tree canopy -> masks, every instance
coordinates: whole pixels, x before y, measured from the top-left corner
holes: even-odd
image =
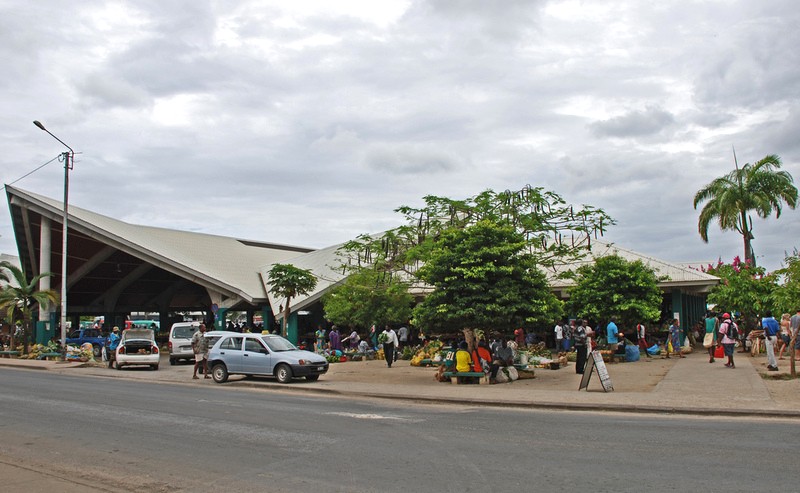
[[[414,300],[408,289],[408,284],[400,281],[397,277],[385,272],[365,269],[354,273],[324,296],[322,301],[326,318],[336,324],[365,329],[373,324],[378,327],[382,327],[387,324],[410,320]]]
[[[752,328],[758,316],[763,314],[767,310],[772,310],[773,298],[773,293],[776,287],[776,274],[766,274],[764,267],[758,267],[747,261],[743,262],[737,255],[730,264],[720,262],[715,266],[709,266],[705,271],[710,274],[721,278],[721,283],[713,288],[708,295],[708,303],[716,305],[718,312],[740,313]]]
[[[772,298],[773,304],[773,313],[786,313],[793,314],[800,310],[800,254],[796,250],[794,253],[785,257],[784,266],[773,273],[782,281],[773,292]]]
[[[286,329],[290,312],[290,303],[292,299],[309,293],[317,286],[317,278],[308,270],[299,268],[290,264],[274,264],[267,274],[270,282],[270,291],[274,296],[286,298],[282,327],[282,333],[285,338],[286,335]]]
[[[0,311],[5,312],[7,320],[13,324],[16,316],[21,316],[25,331],[24,350],[27,354],[27,343],[32,331],[30,325],[33,307],[38,304],[42,308],[46,308],[52,303],[58,303],[59,295],[53,290],[39,290],[38,285],[41,279],[53,275],[49,272],[39,274],[28,281],[23,270],[4,260],[0,265],[0,279],[3,283],[0,293]]]
[[[595,258],[594,263],[581,266],[573,273],[576,284],[570,291],[570,297],[566,304],[568,312],[604,325],[613,317],[624,327],[633,327],[636,323],[658,321],[661,311],[662,294],[658,284],[658,278],[652,269],[639,260],[630,262],[617,255]]]
[[[783,267],[774,272],[782,281],[773,292],[774,313],[787,313],[791,315],[800,311],[800,254],[796,249],[793,254],[786,256]],[[796,332],[792,334],[789,346],[790,350],[790,372],[792,377],[796,377],[796,350],[794,349],[798,334]]]
[[[523,236],[526,248],[537,265],[544,268],[582,258],[591,247],[592,238],[603,234],[608,226],[615,223],[603,210],[586,205],[578,207],[568,204],[556,193],[527,186],[520,190],[499,192],[487,190],[474,197],[460,200],[436,196],[424,196],[425,207],[400,206],[396,211],[404,215],[404,224],[380,235],[363,235],[345,244],[340,250],[345,270],[365,267],[392,272],[405,272],[413,275],[429,256],[436,241],[445,232],[452,229],[463,229],[483,220],[509,225]]]
[[[740,168],[736,163],[736,168],[724,176],[715,179],[696,193],[693,204],[695,209],[705,201],[698,220],[698,231],[704,242],[708,242],[708,229],[711,222],[716,219],[722,230],[733,230],[742,235],[744,243],[744,258],[755,267],[756,261],[752,245],[753,231],[752,219],[747,215],[754,210],[759,217],[766,218],[775,212],[776,218],[780,217],[784,201],[792,210],[797,206],[798,191],[793,182],[792,176],[787,171],[781,171],[781,159],[776,155],[769,155],[753,164],[748,163]]]
[[[419,278],[435,289],[414,309],[414,320],[416,324],[433,330],[456,331],[466,328],[480,329],[487,331],[510,332],[513,328],[541,321],[550,321],[561,315],[561,302],[551,293],[544,275],[537,267],[534,256],[528,252],[525,236],[507,224],[498,224],[485,219],[465,228],[443,231],[434,244],[425,263],[418,271]]]

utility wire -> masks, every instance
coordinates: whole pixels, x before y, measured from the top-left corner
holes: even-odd
[[[53,158],[49,161],[43,164],[10,183],[7,185],[12,185],[18,182],[46,166],[54,161],[58,159],[60,159],[63,154],[60,154]],[[5,185],[3,185],[3,189],[5,189]]]

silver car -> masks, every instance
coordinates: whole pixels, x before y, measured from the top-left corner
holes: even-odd
[[[287,383],[296,377],[304,377],[310,381],[315,381],[328,371],[329,363],[324,357],[315,353],[298,349],[289,341],[278,335],[239,333],[227,332],[222,335],[209,352],[208,363],[214,382],[223,383],[233,374],[241,374],[249,376],[273,376],[281,383]]]

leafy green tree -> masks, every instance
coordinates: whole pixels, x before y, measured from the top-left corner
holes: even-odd
[[[784,267],[773,272],[783,281],[774,289],[772,297],[775,309],[774,312],[794,314],[800,311],[800,255],[796,249],[793,254],[786,257],[784,263]],[[797,333],[793,333],[790,343],[790,369],[792,377],[796,377],[795,348]]]
[[[310,293],[317,286],[317,279],[310,270],[302,269],[290,264],[274,264],[268,273],[270,285],[270,293],[278,297],[286,298],[282,326],[282,335],[286,338],[288,318],[291,312],[290,307],[290,303],[292,299]]]
[[[399,280],[394,276],[388,273],[365,269],[348,276],[341,284],[333,289],[323,297],[322,301],[326,318],[339,325],[348,326],[365,329],[374,323],[379,328],[389,323],[409,321],[414,301],[413,296],[409,293],[408,284]]]
[[[736,169],[724,176],[715,179],[696,193],[693,203],[695,210],[701,202],[705,202],[698,220],[698,231],[704,242],[708,242],[708,226],[715,218],[722,230],[735,230],[744,237],[744,258],[756,266],[755,256],[751,242],[754,238],[752,231],[753,225],[748,213],[754,210],[759,217],[766,218],[775,212],[777,219],[780,215],[784,201],[792,210],[797,206],[798,191],[793,182],[792,176],[787,171],[779,171],[782,162],[777,155],[769,155],[753,164],[748,163],[740,168],[736,163]]]
[[[23,270],[4,260],[0,265],[0,271],[3,283],[0,293],[0,311],[4,311],[9,322],[13,323],[17,315],[22,317],[24,333],[23,338],[23,351],[27,355],[30,336],[33,332],[30,326],[33,307],[38,304],[41,308],[46,309],[50,303],[58,303],[60,296],[53,290],[39,290],[38,287],[40,279],[54,275],[49,272],[39,274],[28,281]],[[14,343],[12,330],[12,338],[11,343],[13,348]]]
[[[416,325],[430,329],[453,332],[467,328],[484,330],[509,331],[515,327],[542,321],[549,321],[561,315],[561,302],[551,293],[544,275],[537,267],[534,256],[529,251],[525,236],[509,224],[485,219],[464,228],[454,228],[442,231],[430,250],[425,262],[418,271],[419,278],[435,289],[413,310]]]
[[[483,220],[509,225],[523,237],[525,248],[537,265],[544,268],[582,258],[591,247],[592,237],[603,234],[606,228],[615,222],[602,210],[585,205],[579,208],[566,203],[557,193],[527,186],[520,190],[499,192],[487,190],[474,197],[461,200],[435,196],[424,196],[425,206],[420,208],[402,206],[395,210],[404,216],[404,225],[379,235],[363,235],[345,244],[340,250],[344,271],[366,268],[395,273],[403,272],[413,276],[433,252],[437,241],[446,231],[467,228]]]
[[[577,284],[569,291],[570,297],[566,304],[567,310],[571,313],[601,324],[608,322],[613,316],[618,321],[620,328],[629,328],[640,322],[654,322],[659,320],[662,294],[658,284],[659,280],[654,271],[639,260],[630,262],[617,255],[595,258],[594,263],[580,266],[572,276]]]
[[[720,261],[716,266],[710,266],[706,269],[707,273],[721,278],[721,283],[713,288],[708,294],[708,303],[716,305],[719,312],[740,313],[744,319],[746,327],[753,328],[758,316],[771,309],[773,304],[773,293],[777,286],[777,276],[766,273],[764,268],[755,266],[749,261],[743,262],[737,255],[731,264],[725,264]]]

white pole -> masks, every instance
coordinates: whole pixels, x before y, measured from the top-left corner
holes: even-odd
[[[61,281],[61,335],[62,357],[66,361],[66,342],[67,298],[67,256],[68,220],[68,201],[69,179],[69,171],[72,166],[72,160],[74,156],[71,150],[64,153],[64,166],[65,170],[64,179],[63,223],[62,234],[62,258]]]

